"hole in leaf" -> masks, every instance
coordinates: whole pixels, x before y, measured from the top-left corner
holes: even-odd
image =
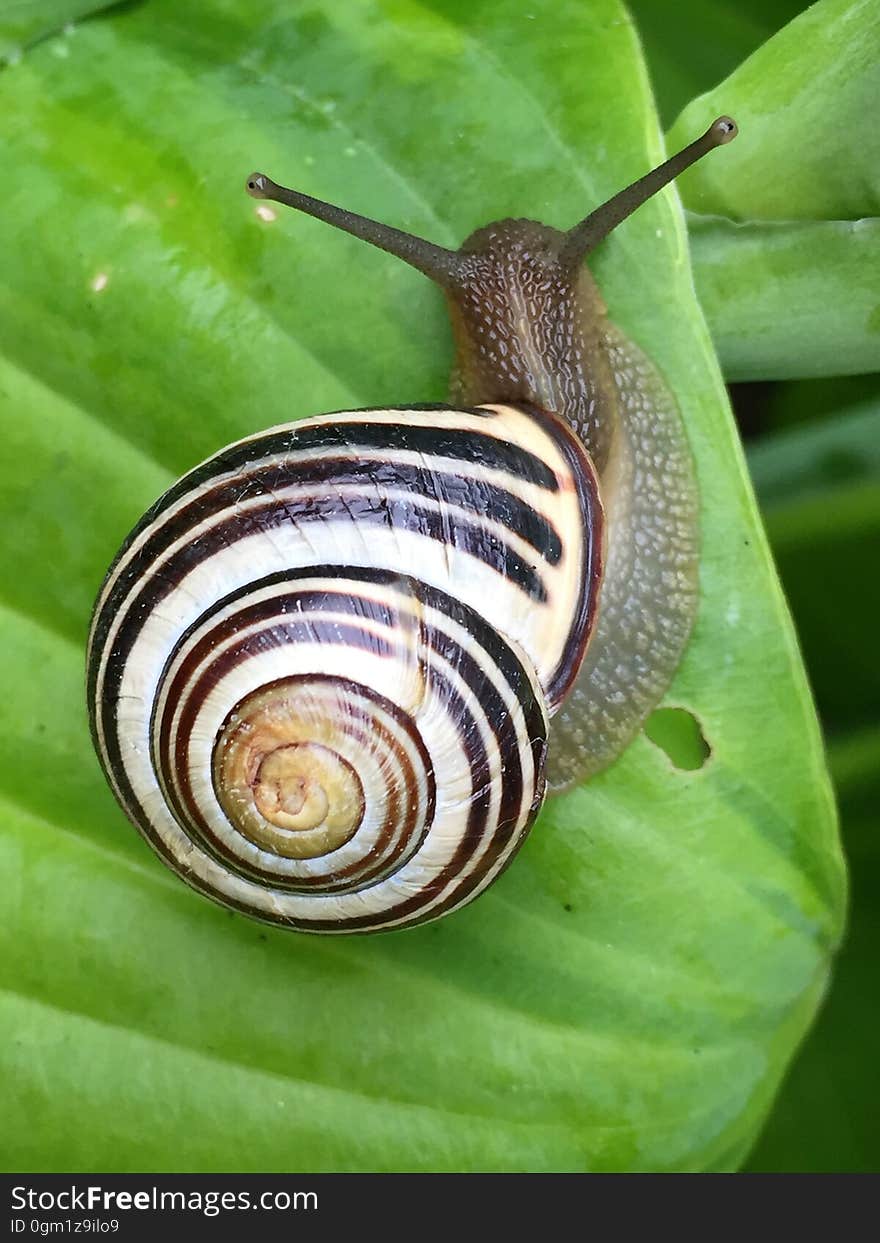
[[[664,751],[674,766],[683,770],[693,771],[702,768],[711,753],[711,749],[704,736],[697,718],[690,712],[681,708],[659,708],[650,715],[645,726],[645,732],[650,741]]]

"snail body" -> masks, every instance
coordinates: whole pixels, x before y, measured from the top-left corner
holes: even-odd
[[[649,194],[736,129],[723,118],[695,143],[565,234],[530,221],[503,221],[480,230],[454,253],[282,188],[257,173],[247,183],[252,194],[290,203],[402,257],[441,284],[449,303],[456,346],[450,405],[339,412],[272,428],[223,449],[177,482],[137,524],[112,565],[97,601],[89,640],[88,700],[96,750],[119,803],[161,857],[198,891],[257,918],[309,931],[346,933],[407,926],[443,916],[482,892],[511,860],[541,808],[547,781],[559,788],[612,762],[669,685],[697,609],[697,503],[691,458],[675,405],[649,361],[609,324],[583,254]]]

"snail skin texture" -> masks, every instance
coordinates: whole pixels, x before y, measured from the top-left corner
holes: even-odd
[[[88,651],[88,697],[95,748],[120,806],[160,856],[190,885],[219,902],[263,920],[307,931],[341,933],[397,928],[436,919],[478,896],[510,862],[540,810],[546,787],[561,789],[607,766],[631,740],[670,684],[697,611],[697,496],[691,457],[675,403],[648,359],[610,324],[584,258],[618,222],[695,160],[737,134],[733,121],[721,117],[696,141],[565,233],[525,219],[490,223],[453,252],[276,185],[260,173],[248,178],[249,193],[296,207],[402,258],[440,284],[449,305],[456,348],[449,404],[332,413],[271,428],[223,449],[174,484],[133,529],[110,569],[95,606]]]

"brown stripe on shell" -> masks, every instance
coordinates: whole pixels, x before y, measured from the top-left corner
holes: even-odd
[[[105,577],[90,628],[89,653],[89,700],[94,694],[95,653],[99,653],[107,633],[131,585],[143,571],[136,558],[113,580],[119,564],[136,539],[185,495],[220,474],[261,467],[274,456],[332,448],[355,452],[359,449],[417,452],[429,459],[439,457],[506,471],[516,478],[525,479],[552,493],[559,488],[554,472],[533,453],[494,434],[453,426],[344,421],[337,424],[313,423],[305,420],[228,447],[185,475],[154,503],[128,536]],[[414,412],[465,414],[496,418],[495,410],[472,410],[440,406],[408,407]]]
[[[195,684],[189,685],[193,673],[218,640],[216,631],[211,631],[188,655],[169,688],[168,701],[174,705],[186,693],[176,730],[174,755],[169,751],[173,711],[164,713],[157,733],[157,770],[169,805],[180,822],[189,825],[196,836],[200,837],[211,854],[230,864],[238,873],[271,880],[276,887],[292,890],[330,887],[336,878],[283,877],[254,863],[244,863],[213,832],[198,807],[191,788],[188,763],[189,739],[197,714],[211,689],[235,667],[248,659],[248,645],[252,636],[228,648],[205,670]],[[394,791],[394,802],[371,856],[386,850],[398,829],[392,813],[414,802],[418,784],[407,757],[375,719],[359,736],[365,747],[371,746],[371,732],[389,740],[407,785],[403,794]],[[352,683],[364,698],[382,702],[385,710],[410,737],[422,759],[428,792],[424,823],[430,824],[435,800],[434,777],[429,758],[416,728],[401,710],[367,686]],[[322,627],[311,620],[293,623],[287,618],[282,624],[260,632],[264,641],[272,638],[273,628],[286,644],[298,631],[311,636],[320,635]],[[369,876],[373,880],[390,870],[410,843],[404,830],[386,868],[385,858]],[[365,633],[354,627],[332,627],[336,638],[366,647]],[[339,874],[340,881],[368,879],[360,873],[370,865],[369,856]],[[287,682],[325,681],[326,675],[318,673],[292,676]],[[389,643],[373,644],[375,636],[369,635],[369,649],[391,655],[394,649]],[[176,776],[176,786],[167,779],[172,771]],[[331,679],[342,687],[346,679]],[[240,620],[236,614],[230,621]]]
[[[480,666],[447,635],[433,627],[426,627],[425,639],[457,668],[476,697],[481,687],[487,690],[496,710],[495,742],[501,751],[510,743],[510,752],[517,756],[515,764],[508,766],[503,786],[502,797],[492,842],[481,863],[478,873],[469,877],[446,898],[442,908],[460,903],[469,891],[481,883],[486,872],[491,869],[509,844],[511,836],[523,814],[523,789],[516,735],[511,722],[497,693],[487,685]],[[416,897],[383,913],[379,921],[372,916],[346,920],[321,921],[298,919],[294,922],[301,927],[338,926],[365,928],[372,924],[405,917],[432,900],[439,894],[470,860],[483,842],[489,803],[487,788],[489,769],[488,755],[480,742],[479,750],[472,745],[478,736],[475,731],[466,728],[465,732],[471,743],[469,758],[474,789],[479,792],[472,805],[467,830],[452,862]],[[212,647],[243,624],[248,624],[283,607],[283,598],[274,596],[224,620],[224,629],[210,631],[187,656],[185,673],[178,669],[175,679],[189,676]],[[436,687],[446,698],[450,712],[461,724],[469,714],[466,704],[433,667],[430,672]],[[300,593],[314,605],[319,599],[330,609],[339,610],[345,603],[344,593],[317,590],[313,588]],[[543,728],[537,730],[534,712],[529,714],[530,738],[537,771],[541,768],[543,757]],[[359,612],[367,605],[369,617],[385,607],[380,603],[358,596],[350,600],[350,607]],[[536,791],[530,801],[528,816],[519,836],[520,841],[540,805],[540,792]],[[193,700],[201,702],[220,675],[216,670],[203,689],[194,693]],[[486,636],[495,647],[500,641],[491,628],[486,628]],[[443,596],[419,583],[420,595]],[[178,756],[178,772],[186,772],[185,756]],[[314,622],[301,618],[308,631],[315,632]],[[452,601],[446,601],[457,612],[463,612],[465,608]],[[354,574],[364,578],[375,577],[368,572],[355,570]],[[297,889],[297,882],[289,882],[278,888]],[[526,681],[518,662],[514,661],[520,672],[520,679]],[[167,748],[167,731],[163,726],[164,744]],[[535,704],[537,716],[543,725],[543,719]],[[197,808],[191,807],[191,814],[198,816]],[[243,650],[239,654],[243,659],[247,652]],[[184,725],[182,721],[179,730],[184,733]],[[210,831],[206,825],[205,830],[210,838]],[[370,643],[375,637],[370,631]],[[307,571],[299,571],[304,578]],[[340,633],[336,623],[335,634]]]
[[[553,714],[568,694],[578,674],[595,624],[605,556],[605,516],[599,489],[599,479],[591,458],[583,444],[564,420],[554,413],[537,407],[522,405],[521,409],[526,410],[553,440],[568,466],[577,491],[582,520],[583,542],[577,612],[571,621],[568,638],[562,654],[546,688],[549,715]]]
[[[418,786],[416,776],[398,742],[376,718],[361,721],[361,727],[349,730],[350,736],[365,747],[373,747],[376,736],[388,744],[388,752],[394,754],[404,781],[403,789],[389,788],[388,810],[373,847],[349,866],[321,876],[285,876],[243,860],[230,852],[225,843],[214,835],[193,798],[188,779],[181,790],[186,809],[175,799],[169,801],[187,824],[198,825],[197,834],[211,854],[229,864],[240,876],[271,880],[274,888],[290,892],[351,892],[380,881],[404,863],[420,846],[432,824],[436,800],[435,780],[429,757],[411,721],[391,702],[364,685],[330,675],[302,674],[269,683],[264,689],[320,682],[331,684],[342,693],[373,701],[405,731],[417,748],[424,766],[426,792],[421,816],[423,827],[416,838],[400,817],[402,810],[412,808],[418,801]],[[398,840],[391,852],[387,849],[396,836]]]
[[[370,916],[353,922],[343,921],[345,927],[360,931],[389,921],[410,923],[432,918],[449,908],[462,903],[470,891],[483,883],[485,877],[509,845],[517,822],[525,811],[526,815],[511,854],[521,841],[539,806],[543,784],[540,775],[545,745],[543,715],[535,702],[530,710],[520,691],[518,696],[530,722],[529,740],[538,776],[527,807],[522,799],[512,799],[509,784],[502,814],[502,835],[494,840],[488,864],[482,861],[477,875],[469,877],[449,894],[440,906],[419,916],[417,910],[447,886],[461,865],[467,862],[482,840],[485,809],[480,807],[480,798],[472,809],[465,841],[461,843],[453,865],[447,867],[416,903],[412,901],[380,916]],[[491,647],[502,657],[501,666],[506,668],[505,679],[515,692],[517,680],[528,684],[519,661],[508,646],[477,613],[438,590],[412,580],[406,580],[406,585],[427,604],[449,615],[460,624],[484,631]],[[363,568],[321,567],[337,578],[347,575],[355,579],[401,588],[400,579],[391,572]],[[136,820],[157,849],[188,881],[205,890],[185,867],[185,860],[174,860],[158,836],[140,815]],[[472,754],[470,760],[474,785],[477,790],[484,786],[488,769],[485,761]],[[209,896],[272,922],[276,921],[246,904],[231,899],[225,894],[212,892]],[[299,926],[330,931],[342,926],[337,920],[321,921],[298,919],[292,922]],[[304,567],[295,571],[268,576],[276,580],[315,576],[316,567]],[[483,677],[481,669],[472,662],[472,674],[467,680],[474,690]],[[452,710],[460,712],[464,706],[454,695],[449,697]],[[468,657],[459,661],[459,667],[464,677]],[[239,597],[256,586],[252,585],[232,594]],[[540,718],[540,728],[535,728],[535,718]],[[510,729],[510,722],[506,721],[503,733]],[[204,622],[203,618],[193,625],[193,629]],[[363,600],[359,597],[358,608],[363,608]],[[333,607],[338,607],[338,598],[333,600]]]
[[[535,793],[529,802],[526,816],[517,833],[517,825],[523,814],[522,796],[523,790],[521,769],[517,772],[519,801],[510,788],[510,771],[505,772],[501,804],[489,846],[481,859],[479,869],[466,875],[441,903],[419,915],[419,909],[426,906],[461,875],[483,841],[488,809],[486,782],[488,775],[488,758],[481,744],[482,757],[470,757],[474,796],[469,813],[467,828],[452,859],[434,879],[423,886],[418,895],[383,912],[379,920],[372,916],[326,921],[296,921],[296,926],[327,931],[335,927],[351,932],[368,931],[377,924],[405,923],[410,926],[434,919],[465,902],[472,891],[483,883],[506,849],[510,847],[510,856],[503,862],[506,867],[523,842],[543,802],[544,779],[543,772],[544,746],[541,750],[540,767],[536,768]],[[452,709],[463,713],[465,706],[456,692],[450,690]],[[508,716],[501,725],[505,733],[514,731]],[[514,744],[506,754],[510,758],[519,754],[514,733]],[[495,733],[501,752],[500,735]]]

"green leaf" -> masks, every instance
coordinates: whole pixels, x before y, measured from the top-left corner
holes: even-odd
[[[734,392],[733,407],[742,406],[742,416],[749,429],[748,434],[766,435],[792,427],[842,418],[857,407],[867,409],[875,405],[880,398],[880,373],[859,376],[814,378],[772,384],[740,385]],[[759,503],[766,503],[766,494],[759,497]],[[867,445],[862,445],[860,453],[867,450]]]
[[[724,159],[707,159],[681,176],[680,191],[689,210],[696,285],[727,377],[734,379],[764,379],[880,371],[880,133],[869,123],[880,82],[880,11],[872,0],[821,0],[765,43],[722,83],[687,106],[669,133],[670,146],[679,146],[722,111],[736,116],[741,134]]]
[[[873,0],[819,0],[758,49],[722,83],[690,103],[670,130],[669,145],[679,145],[721,111],[735,116],[742,131],[727,160],[705,160],[682,175],[679,188],[686,205],[696,212],[739,220],[855,220],[880,213],[880,133],[868,122],[880,78],[880,11]]]
[[[865,1087],[872,1081],[876,1060],[876,1034],[880,1011],[875,979],[880,941],[880,860],[877,808],[880,797],[880,725],[843,737],[830,748],[829,756],[840,803],[847,853],[852,871],[852,898],[847,934],[828,999],[785,1084],[769,1122],[746,1167],[756,1171],[831,1172],[875,1172],[880,1164],[880,1150],[874,1094]]]
[[[748,463],[763,513],[773,521],[786,509],[821,500],[825,506],[830,525],[834,525],[841,493],[861,484],[880,481],[880,377],[873,377],[872,393],[864,386],[860,399],[818,422],[795,426],[768,436],[749,446]],[[796,529],[799,524],[796,517],[785,524]],[[809,543],[809,533],[804,532],[802,541]],[[795,386],[802,393],[806,386]]]
[[[82,650],[90,600],[121,537],[170,477],[231,438],[288,418],[349,405],[442,399],[450,349],[440,298],[414,272],[305,218],[261,218],[242,181],[257,166],[304,189],[450,244],[490,218],[527,213],[564,226],[663,156],[635,33],[615,0],[531,5],[393,2],[379,21],[369,6],[266,4],[256,25],[244,0],[156,2],[89,23],[65,60],[45,42],[0,77],[3,167],[15,168],[1,224],[0,401],[15,444],[0,466],[2,501],[16,535],[4,547],[0,724],[1,863],[8,908],[0,954],[0,1065],[10,1087],[1,1146],[6,1169],[677,1169],[733,1167],[749,1145],[824,989],[843,914],[843,868],[816,721],[704,324],[693,296],[682,217],[672,192],[646,206],[600,250],[594,268],[614,318],[654,359],[678,396],[696,457],[703,499],[700,621],[667,705],[692,712],[712,752],[703,768],[681,772],[644,736],[605,775],[549,805],[514,866],[471,907],[433,926],[383,936],[326,940],[260,928],[193,895],[156,861],[116,809],[90,752],[82,704]]]
[[[691,99],[724,78],[767,39],[806,7],[804,0],[695,0],[677,0],[673,21],[668,6],[653,0],[629,0],[628,8],[635,20],[644,49],[661,118],[668,125]]]
[[[787,431],[767,437],[750,448],[749,461],[785,588],[802,641],[820,712],[830,732],[829,758],[840,805],[845,847],[852,871],[852,894],[847,933],[829,995],[815,1027],[798,1056],[747,1168],[757,1170],[824,1171],[875,1171],[880,1161],[874,1102],[864,1085],[873,1077],[878,1001],[874,980],[880,940],[880,861],[877,807],[880,800],[880,685],[873,657],[879,597],[873,572],[880,532],[880,376],[854,380],[785,384],[771,402],[770,418],[790,424]]]
[[[76,33],[75,23],[92,14],[117,5],[121,0],[4,0],[0,12],[0,64],[18,61],[26,48],[54,33],[62,31],[66,38],[55,44],[54,54],[63,58],[69,55],[70,49],[66,40]]]
[[[872,571],[880,541],[880,385],[875,381],[875,395],[825,421],[787,429],[750,447],[749,462],[762,504],[768,532],[797,628],[823,720],[828,730],[848,730],[875,721],[880,697],[880,674],[875,657],[876,620],[880,609],[880,583]]]
[[[880,219],[742,223],[687,213],[696,287],[728,380],[780,379],[872,373],[880,366]]]

